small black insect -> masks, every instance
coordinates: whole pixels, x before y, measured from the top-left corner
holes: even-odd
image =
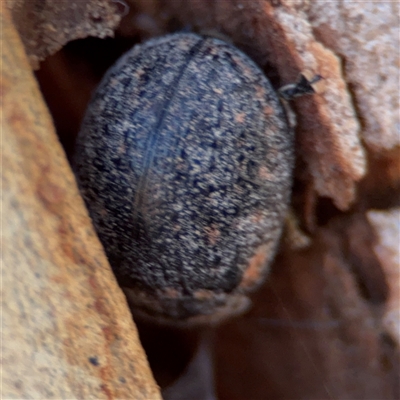
[[[75,169],[80,189],[118,281],[124,289],[136,315],[149,317],[159,321],[187,325],[193,323],[218,321],[243,311],[250,304],[246,294],[260,284],[266,275],[280,237],[290,195],[294,154],[293,135],[276,92],[262,72],[247,56],[234,47],[218,39],[190,34],[175,34],[151,40],[130,50],[105,75],[89,106],[78,137],[75,159]]]

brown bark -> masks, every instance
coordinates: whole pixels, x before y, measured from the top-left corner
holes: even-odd
[[[23,50],[22,44],[13,26],[7,10],[2,8],[1,18],[2,34],[2,188],[3,192],[2,207],[3,260],[2,285],[2,356],[3,360],[2,398],[87,398],[110,399],[116,398],[159,399],[160,395],[152,376],[124,297],[117,285],[78,192],[74,178],[53,128],[51,120]]]

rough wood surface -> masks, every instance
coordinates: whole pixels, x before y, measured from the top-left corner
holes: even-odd
[[[14,398],[59,399],[63,398],[90,399],[159,399],[160,395],[149,368],[124,297],[116,283],[99,242],[92,228],[67,160],[55,134],[50,116],[43,102],[20,41],[6,10],[2,8],[1,18],[2,34],[2,121],[2,234],[2,359],[3,365],[1,397],[8,399]]]
[[[309,6],[306,11],[315,36],[324,46],[334,51],[341,59],[343,63],[343,72],[358,116],[362,123],[362,136],[367,146],[376,152],[382,152],[400,145],[399,83],[400,76],[399,61],[400,31],[399,19],[400,3],[387,1],[372,2],[344,2],[334,1],[330,2],[310,1]]]
[[[383,327],[391,336],[394,341],[400,346],[400,308],[399,304],[400,300],[400,208],[395,208],[388,211],[372,210],[367,213],[367,219],[373,228],[376,238],[373,248],[374,253],[381,264],[388,287],[388,295],[384,307],[382,319]]]
[[[59,50],[69,41],[89,36],[94,36],[104,38],[108,36],[113,36],[116,27],[127,8],[122,1],[102,0],[79,1],[61,0],[6,0],[6,4],[10,8],[14,22],[22,40],[30,63],[35,69],[39,67],[39,62]]]

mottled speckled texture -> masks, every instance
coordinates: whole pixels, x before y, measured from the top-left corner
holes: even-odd
[[[107,73],[93,97],[79,134],[75,160],[75,168],[80,188],[119,283],[124,288],[135,314],[153,317],[159,321],[185,324],[216,321],[245,310],[249,303],[245,294],[262,282],[274,254],[280,236],[290,194],[293,159],[293,136],[276,93],[260,69],[242,52],[221,40],[190,34],[176,34],[155,39],[131,49]]]

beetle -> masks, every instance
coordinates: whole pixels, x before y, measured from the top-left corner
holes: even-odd
[[[258,66],[240,50],[220,39],[189,33],[179,33],[156,38],[134,47],[119,59],[104,76],[89,105],[78,136],[75,154],[74,167],[79,187],[113,270],[131,305],[134,315],[163,323],[186,326],[201,323],[215,323],[242,312],[251,304],[247,295],[263,282],[277,248],[290,198],[294,157],[294,136],[277,93]]]

